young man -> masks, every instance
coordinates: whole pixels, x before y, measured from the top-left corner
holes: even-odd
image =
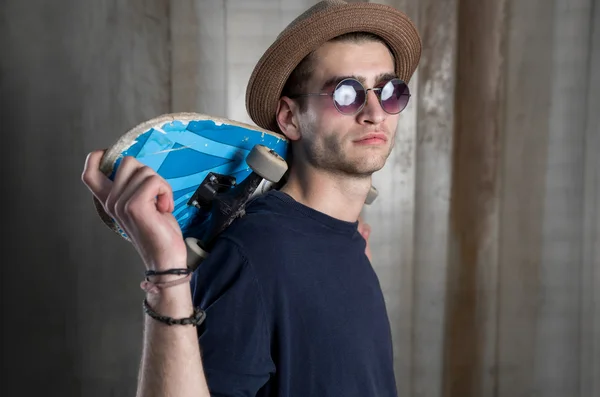
[[[314,6],[290,24],[259,61],[248,85],[247,105],[250,116],[261,127],[284,133],[291,141],[292,152],[289,176],[283,187],[260,196],[247,206],[246,213],[221,235],[210,255],[193,274],[191,286],[182,283],[147,296],[147,309],[172,318],[187,318],[198,307],[207,315],[201,326],[167,325],[147,315],[138,396],[396,396],[390,326],[380,285],[365,252],[365,240],[357,230],[359,214],[371,185],[371,174],[382,168],[393,146],[398,119],[409,98],[407,84],[420,58],[421,45],[418,34],[406,15],[380,4],[325,1]],[[154,173],[131,158],[124,160],[113,183],[97,170],[102,151],[89,155],[82,179],[127,232],[149,270],[160,271],[185,267],[186,251],[179,229],[171,213],[174,207],[168,184]],[[175,275],[162,275],[160,280],[181,279]]]

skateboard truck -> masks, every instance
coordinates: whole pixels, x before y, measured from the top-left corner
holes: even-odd
[[[203,208],[207,209],[211,207],[213,200],[215,200],[216,196],[229,190],[236,185],[236,178],[232,176],[219,174],[210,172],[203,181],[188,201],[187,205],[193,206],[199,209]]]
[[[188,256],[187,266],[193,270],[207,257],[220,233],[228,227],[233,221],[244,213],[245,205],[264,178],[252,171],[240,184],[235,184],[235,178],[226,177],[225,179],[218,179],[224,175],[215,174],[207,176],[188,203],[208,213],[207,227],[198,238],[192,237],[185,238]]]
[[[276,184],[283,176],[287,170],[287,164],[284,159],[272,150],[262,145],[255,145],[245,160],[252,172],[241,182],[237,183],[235,177],[213,173],[209,173],[188,201],[188,205],[204,210],[210,213],[206,229],[199,238],[191,237],[185,238],[188,251],[188,267],[193,268],[197,267],[211,249],[218,235],[230,225],[233,221],[244,213],[246,203],[255,192],[263,179]]]

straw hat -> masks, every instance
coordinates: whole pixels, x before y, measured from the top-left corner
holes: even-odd
[[[332,38],[349,32],[368,32],[381,37],[388,45],[394,55],[397,75],[403,80],[408,83],[418,64],[421,53],[421,40],[414,24],[405,14],[390,6],[373,3],[349,3],[339,0],[326,0],[318,3],[306,11],[289,24],[266,51],[257,64],[249,80],[246,95],[246,107],[251,118],[258,126],[271,131],[279,131],[275,116],[278,102],[285,83],[296,66],[310,53]]]

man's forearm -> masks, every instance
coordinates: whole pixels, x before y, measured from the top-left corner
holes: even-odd
[[[163,397],[167,396],[180,397],[210,397],[203,370],[197,332],[197,328],[191,325],[166,325],[146,315],[145,323],[143,351],[140,370],[137,397]],[[189,317],[193,310],[190,288],[188,283],[160,291],[158,294],[148,294],[147,300],[152,309],[159,314],[175,318]]]

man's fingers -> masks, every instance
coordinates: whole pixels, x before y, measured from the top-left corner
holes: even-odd
[[[130,205],[129,203],[137,192],[143,188],[149,178],[157,176],[157,174],[149,167],[143,166],[135,170],[134,174],[130,177],[128,184],[124,186],[123,190],[120,194],[116,206],[119,213],[126,211],[124,207]],[[148,200],[144,201],[149,201],[154,197],[150,191]],[[161,203],[159,201],[156,205],[160,208]],[[126,215],[125,213],[120,215]]]
[[[100,171],[100,162],[105,151],[103,150],[98,150],[91,153],[87,156],[83,172],[81,177],[83,182],[97,199],[103,204],[104,204],[112,188],[112,181]]]
[[[121,196],[126,187],[132,184],[131,181],[140,169],[141,169],[145,166],[131,156],[124,157],[119,166],[115,175],[113,188],[114,192]]]
[[[163,194],[164,195],[159,195],[157,198],[157,208],[161,213],[172,212],[172,201],[167,195]]]
[[[132,157],[126,155],[122,160],[116,172],[111,192],[107,198],[106,204],[107,210],[116,215],[118,215],[121,208],[116,207],[121,203],[125,203],[131,195],[131,191],[128,195],[124,192],[128,190],[136,189],[142,181],[140,179],[136,185],[132,181],[139,170],[145,167]]]
[[[165,180],[156,174],[145,178],[144,182],[136,189],[128,200],[124,209],[126,216],[142,219],[145,212],[145,208],[149,206],[154,206],[157,211],[166,212],[173,207],[173,201],[171,188]]]
[[[361,216],[358,220],[359,221],[358,228],[359,233],[360,233],[367,241],[369,237],[371,232],[371,228],[369,224],[365,223]]]
[[[371,233],[371,229],[370,226],[367,225],[362,231],[361,233],[364,239],[367,240],[369,239]]]

